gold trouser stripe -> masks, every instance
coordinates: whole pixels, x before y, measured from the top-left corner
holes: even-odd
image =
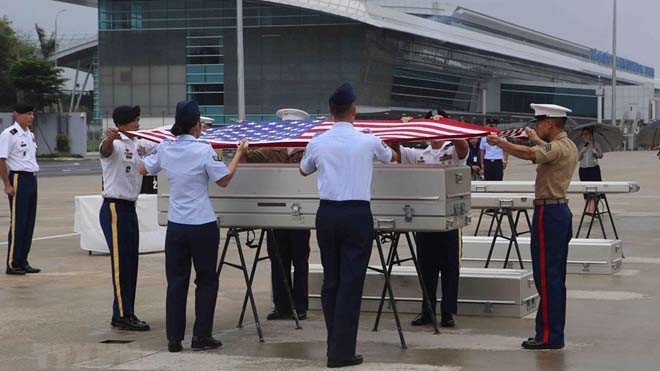
[[[120,317],[124,317],[123,301],[122,298],[120,280],[119,252],[118,239],[118,224],[116,208],[116,204],[112,201],[109,205],[111,216],[112,245],[113,253],[113,257],[112,255],[113,263],[114,281],[115,293],[117,298]]]
[[[8,262],[9,268],[13,268],[13,263],[14,254],[16,239],[16,208],[18,193],[18,180],[19,174],[14,173],[13,180],[14,195],[12,199],[11,210],[11,224],[10,228],[11,238],[11,244],[9,248],[9,255]]]
[[[458,231],[458,240],[459,245],[458,262],[459,269],[460,269],[462,257],[463,244],[462,239],[462,228],[459,228]]]

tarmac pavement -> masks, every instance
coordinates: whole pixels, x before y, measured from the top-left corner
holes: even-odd
[[[90,255],[80,249],[78,236],[73,234],[74,196],[100,193],[99,175],[66,175],[64,170],[84,165],[65,165],[43,161],[42,166],[53,176],[40,176],[38,216],[30,263],[44,270],[41,274],[22,276],[0,275],[0,370],[325,370],[325,328],[321,311],[310,311],[300,330],[296,330],[292,321],[264,321],[270,309],[269,263],[261,264],[253,287],[266,341],[260,344],[250,314],[243,329],[235,328],[245,289],[242,274],[234,269],[223,269],[214,324],[215,335],[226,344],[222,349],[193,353],[189,349],[194,307],[194,283],[189,294],[187,335],[182,353],[168,354],[165,333],[165,291],[164,254],[158,253],[141,255],[136,307],[136,314],[153,326],[150,332],[134,333],[110,329],[112,297],[110,262],[108,255]],[[366,362],[349,370],[660,370],[660,284],[660,162],[653,152],[607,153],[601,164],[605,180],[637,180],[642,190],[636,194],[608,196],[624,246],[626,258],[623,272],[610,276],[568,275],[567,347],[560,351],[528,351],[520,348],[520,342],[533,333],[533,316],[524,319],[457,316],[457,328],[443,330],[436,336],[430,328],[410,327],[411,315],[401,315],[409,349],[401,350],[392,315],[386,314],[378,332],[370,331],[375,315],[363,313],[357,348]],[[507,180],[534,180],[534,166],[514,160],[504,174]],[[9,215],[8,202],[1,202],[0,210],[0,255],[5,256]],[[576,223],[582,208],[582,199],[578,194],[570,199]],[[314,238],[310,263],[320,262]]]

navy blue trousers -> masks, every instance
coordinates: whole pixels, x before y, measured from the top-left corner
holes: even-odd
[[[220,239],[219,230],[216,222],[199,225],[188,225],[168,222],[165,245],[167,286],[166,307],[166,329],[168,341],[180,341],[184,338],[186,323],[186,307],[192,264],[195,270],[195,319],[192,336],[203,337],[211,336],[218,289],[217,267],[219,243]]]
[[[347,360],[355,355],[362,294],[367,267],[371,253],[374,233],[373,228],[373,218],[368,201],[352,201],[336,202],[321,200],[316,219],[316,231],[324,273],[321,295],[322,306],[327,329],[327,358],[334,360]]]
[[[427,289],[434,313],[428,313],[426,306],[422,304],[422,314],[428,318],[435,314],[437,303],[437,291],[439,275],[442,289],[441,314],[448,315],[457,313],[458,290],[459,285],[460,259],[459,255],[461,240],[461,234],[458,230],[443,232],[419,232],[415,234],[417,256],[423,281]]]
[[[564,335],[566,304],[566,288],[565,284],[568,249],[572,234],[572,214],[567,204],[558,205],[543,205],[535,207],[531,237],[531,252],[535,285],[540,296],[540,301],[536,319],[536,328],[535,339],[544,343],[557,345],[564,344]]]
[[[136,202],[116,199],[104,199],[99,214],[99,219],[111,256],[111,267],[114,299],[113,304],[113,319],[134,315],[134,308],[136,292],[138,269],[139,239],[139,226],[135,206]]]
[[[273,230],[273,234],[268,233],[267,246],[269,257],[271,257],[271,276],[273,291],[273,301],[276,309],[280,312],[286,313],[291,311],[279,266],[273,256],[274,243],[276,242],[286,274],[286,278],[292,293],[297,313],[302,313],[307,311],[308,307],[308,279],[309,265],[308,261],[309,257],[310,249],[309,241],[311,232],[308,230]],[[292,286],[291,268],[293,264],[294,269]]]
[[[9,196],[9,201],[11,216],[10,227],[8,235],[7,268],[24,268],[28,263],[28,255],[30,251],[35,223],[37,204],[37,177],[31,173],[9,171],[9,179],[15,191],[14,196]]]
[[[484,179],[487,181],[499,181],[503,180],[503,160],[492,160],[484,159]]]

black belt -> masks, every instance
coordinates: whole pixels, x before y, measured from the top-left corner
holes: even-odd
[[[358,200],[335,201],[329,200],[322,200],[324,199],[320,200],[320,206],[344,207],[370,207],[370,201]]]
[[[112,198],[104,198],[104,202],[110,202],[122,204],[135,205],[136,201],[131,201],[122,199]]]
[[[36,176],[37,173],[36,172],[18,171],[11,170],[10,173],[10,174],[12,173],[22,175]]]
[[[500,159],[485,159],[485,161],[492,162],[501,162],[504,160]]]
[[[561,198],[559,199],[536,199],[534,200],[534,204],[535,206],[542,205],[551,205],[568,204],[568,200],[566,199]]]

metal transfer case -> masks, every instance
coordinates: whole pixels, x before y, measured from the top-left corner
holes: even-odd
[[[567,274],[596,274],[607,275],[619,272],[623,267],[623,245],[621,240],[591,239],[579,239],[573,238],[569,244],[567,264]],[[493,238],[480,236],[463,236],[462,240],[463,244],[461,265],[467,267],[484,267]],[[498,238],[492,255],[490,267],[502,267],[508,246],[509,241]],[[517,237],[523,262],[526,268],[531,269],[530,237]],[[519,267],[516,255],[512,253],[508,262],[507,268],[515,268]]]
[[[533,278],[532,272],[528,270],[503,269],[465,268],[461,267],[460,271],[458,301],[458,314],[480,316],[521,318],[536,311],[539,301]],[[413,266],[394,266],[391,277],[391,282],[396,302],[397,308],[400,313],[419,313],[421,306],[422,296],[418,278]],[[385,277],[379,273],[368,271],[365,280],[361,311],[377,311]],[[320,295],[323,278],[323,267],[319,264],[310,264],[309,275],[309,300],[310,309],[320,309]],[[437,311],[440,312],[441,285],[438,285],[437,299],[439,299]],[[385,310],[390,310],[389,301],[385,301]]]
[[[638,182],[632,181],[613,181],[591,182],[571,181],[567,193],[604,193],[609,194],[634,193],[640,191],[640,186]],[[532,193],[535,191],[534,187],[535,181],[474,181],[471,185],[472,192],[511,193]]]
[[[443,231],[452,230],[470,224],[470,169],[464,166],[456,167],[421,165],[378,164],[373,167],[371,210],[374,216],[374,226],[376,230],[389,231]],[[210,196],[221,227],[228,227],[292,229],[314,229],[315,217],[319,202],[316,174],[305,177],[301,175],[297,164],[241,164],[227,189],[210,184]],[[169,188],[166,176],[160,175],[159,180],[159,222],[165,225],[168,205]]]

